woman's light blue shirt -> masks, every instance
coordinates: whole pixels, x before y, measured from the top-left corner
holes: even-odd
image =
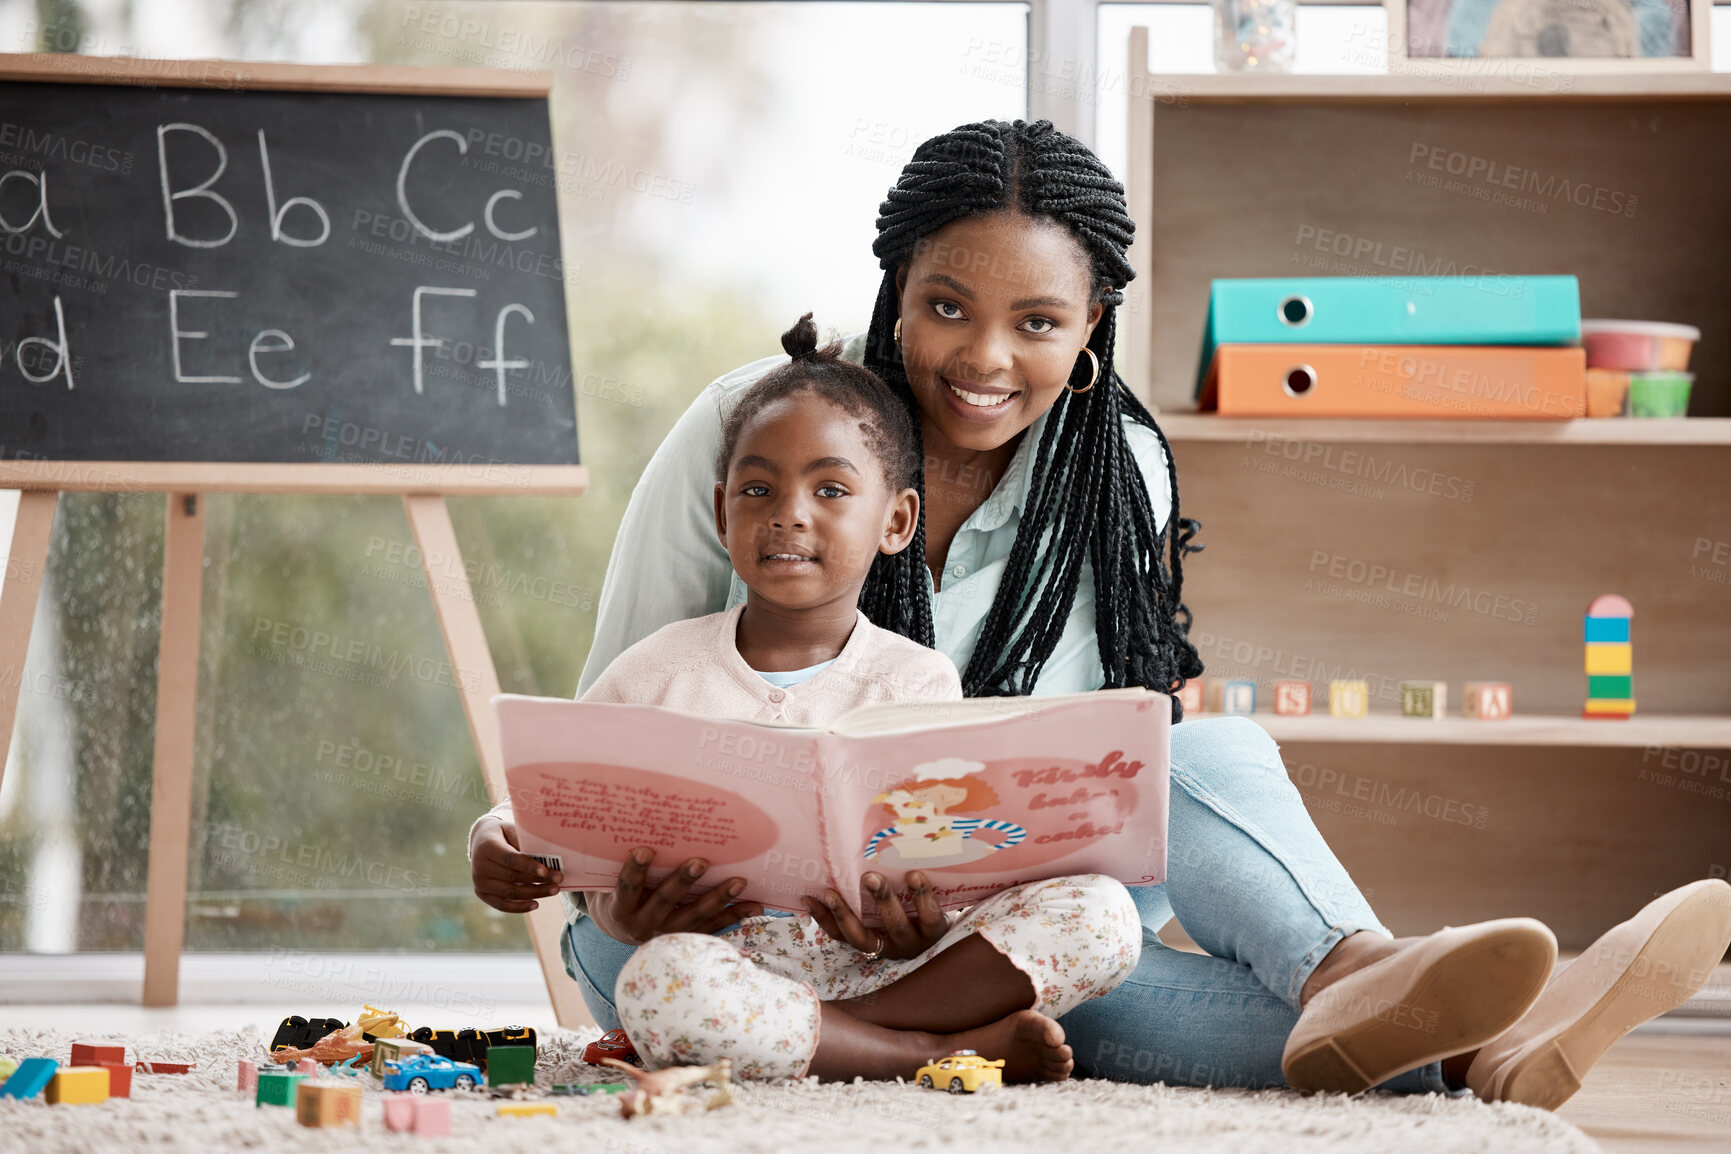
[[[747,387],[788,358],[780,354],[751,363],[721,377],[699,395],[657,449],[632,493],[612,550],[599,603],[595,637],[579,683],[579,697],[612,660],[631,645],[671,622],[722,611],[745,599],[745,590],[717,536],[712,499],[723,418]],[[961,525],[944,560],[942,588],[931,593],[936,648],[965,670],[1003,575],[1030,487],[1033,454],[1047,418],[1043,415],[1028,431],[992,493]],[[1035,695],[1082,692],[1103,686],[1095,626],[1092,566],[1084,564],[1075,601],[1063,634],[1034,687]],[[1164,523],[1171,505],[1165,457],[1155,432],[1127,418],[1124,423],[1129,446],[1147,484],[1154,513]],[[864,334],[846,340],[842,355],[857,364],[863,360]]]

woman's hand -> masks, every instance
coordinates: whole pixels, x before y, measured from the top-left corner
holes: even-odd
[[[475,892],[482,901],[494,908],[507,913],[527,913],[537,908],[537,899],[556,896],[562,876],[520,850],[515,823],[493,819],[483,821],[476,830],[471,848],[471,876]]]
[[[871,954],[881,951],[881,956],[900,960],[916,957],[938,942],[948,930],[948,923],[923,871],[909,871],[904,880],[913,897],[916,914],[912,923],[883,876],[874,872],[863,875],[862,883],[875,902],[883,927],[879,930],[865,928],[852,908],[835,890],[829,890],[822,901],[812,897],[802,899],[806,908],[830,938],[846,942],[862,953]]]
[[[734,903],[747,884],[743,878],[733,878],[691,902],[684,902],[689,889],[707,872],[708,864],[698,857],[690,860],[652,889],[646,888],[646,878],[655,853],[647,847],[638,847],[632,853],[621,870],[614,893],[590,893],[587,898],[589,914],[605,934],[629,945],[640,945],[661,934],[682,932],[714,933],[734,923],[764,913],[758,902]]]

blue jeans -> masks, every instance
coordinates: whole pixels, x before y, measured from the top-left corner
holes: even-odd
[[[1345,936],[1360,929],[1387,933],[1315,828],[1267,732],[1245,717],[1191,720],[1173,728],[1167,880],[1161,885],[1131,889],[1144,923],[1143,954],[1135,972],[1107,996],[1085,1003],[1062,1018],[1079,1076],[1132,1082],[1262,1089],[1285,1087],[1279,1060],[1298,1013],[1299,993],[1319,962]],[[586,917],[571,927],[564,941],[567,966],[601,1028],[617,1028],[613,984],[633,948],[608,938]],[[1392,1078],[1379,1088],[1403,1092],[1447,1092],[1438,1062]],[[1159,942],[1155,932],[1174,915],[1205,956],[1172,949]]]

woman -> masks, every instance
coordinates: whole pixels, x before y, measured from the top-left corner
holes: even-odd
[[[1115,310],[1133,273],[1125,257],[1133,232],[1121,186],[1086,148],[1043,122],[969,124],[922,144],[882,206],[874,250],[885,273],[869,330],[845,351],[885,378],[909,406],[923,440],[922,525],[911,547],[878,561],[860,599],[872,621],[949,654],[969,695],[1048,694],[1134,684],[1169,691],[1202,672],[1181,600],[1183,561],[1197,526],[1181,517],[1172,458],[1154,421],[1114,372]],[[1704,881],[1666,895],[1609,933],[1548,988],[1555,939],[1531,919],[1507,919],[1397,943],[1389,936],[1312,824],[1270,738],[1247,718],[1212,718],[1173,728],[1169,871],[1164,885],[1134,890],[1145,929],[1139,968],[1119,989],[1068,1014],[1061,1023],[1078,1074],[1170,1083],[1356,1091],[1372,1085],[1407,1091],[1473,1090],[1483,1097],[1557,1106],[1620,1033],[1690,997],[1731,942],[1731,885]],[[652,459],[634,493],[614,545],[582,688],[624,648],[671,621],[723,610],[744,596],[713,531],[709,466],[731,398],[781,359],[772,357],[720,378],[689,408]],[[521,911],[557,889],[514,851],[510,825],[483,818],[472,833],[478,892],[496,908]],[[907,918],[890,902],[882,934],[862,928],[839,894],[812,911],[828,933],[865,953],[910,958],[941,936],[945,920],[925,901]],[[600,1022],[613,1027],[613,983],[633,949],[579,917],[566,935],[567,964]],[[623,879],[616,907],[638,910],[627,938],[637,941],[698,924],[668,892],[651,910],[637,879]],[[1175,914],[1206,956],[1170,950],[1153,933]],[[1634,970],[1687,976],[1639,987],[1626,978]],[[867,889],[887,896],[888,879],[868,874]]]

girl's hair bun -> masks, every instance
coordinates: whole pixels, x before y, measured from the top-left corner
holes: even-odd
[[[813,313],[807,312],[798,320],[794,326],[782,334],[781,343],[788,355],[796,361],[814,354],[817,350],[818,330],[812,319]]]

